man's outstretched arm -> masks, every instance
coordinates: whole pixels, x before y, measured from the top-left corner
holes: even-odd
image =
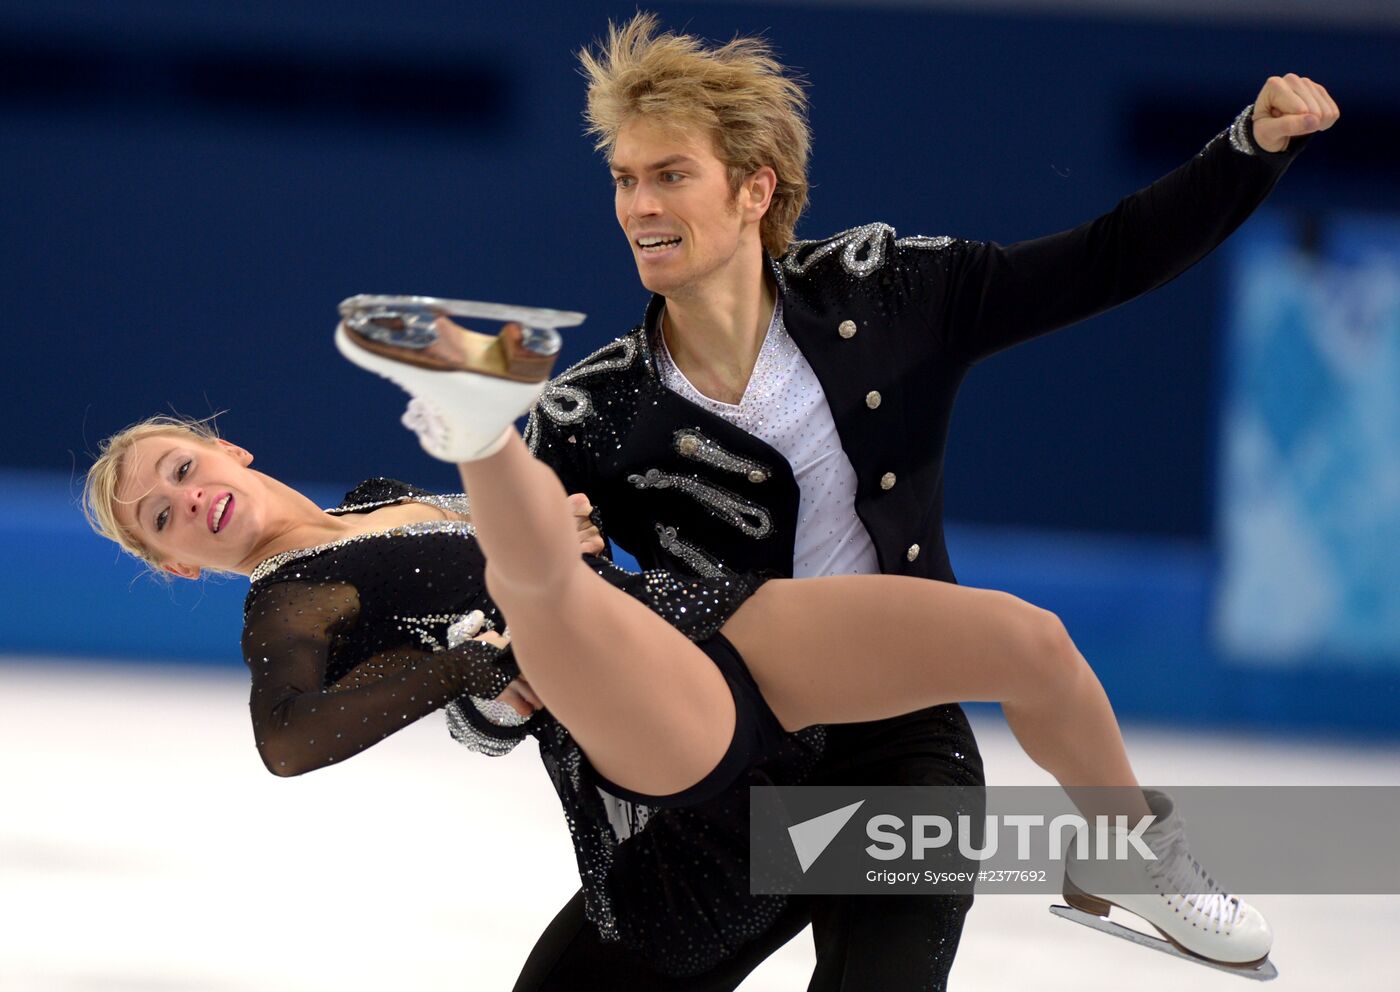
[[[1121,200],[1110,212],[1071,230],[1011,245],[958,241],[929,257],[919,249],[904,249],[928,257],[927,305],[931,323],[951,355],[970,364],[1017,343],[1101,313],[1160,286],[1181,274],[1219,245],[1260,205],[1312,133],[1330,128],[1340,115],[1336,104],[1319,83],[1292,74],[1268,79],[1255,101],[1194,158],[1155,183]]]

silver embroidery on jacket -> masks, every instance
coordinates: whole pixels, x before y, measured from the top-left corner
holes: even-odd
[[[840,251],[839,261],[846,272],[858,278],[864,278],[885,264],[886,238],[895,235],[894,228],[887,224],[876,222],[842,232],[825,241],[797,241],[782,259],[782,267],[795,275],[802,275],[815,263],[833,253]],[[946,248],[956,240],[948,236],[934,236],[914,235],[895,240],[896,247],[935,250]],[[804,251],[811,245],[819,245],[804,255]]]
[[[539,427],[538,406],[530,410],[522,436],[524,441],[532,455],[539,457]]]
[[[543,391],[536,407],[558,425],[569,425],[584,419],[593,409],[591,392],[574,384],[577,380],[603,372],[624,369],[631,365],[637,355],[637,343],[630,335],[614,341],[591,354],[549,382]]]
[[[947,235],[939,236],[912,235],[897,239],[895,243],[898,247],[931,250],[940,250],[951,246],[955,239]]]
[[[643,474],[628,475],[628,481],[639,489],[678,489],[702,504],[712,515],[738,529],[747,536],[758,539],[766,537],[772,530],[771,517],[766,509],[722,488],[705,482],[695,477],[678,475],[651,468]]]
[[[733,454],[694,428],[683,428],[673,432],[673,447],[681,456],[695,460],[722,470],[743,475],[751,482],[757,483],[767,480],[772,474],[769,467],[759,462]]]
[[[797,275],[803,275],[812,265],[831,254],[840,251],[840,264],[849,274],[863,278],[881,266],[884,261],[886,236],[894,234],[894,229],[887,224],[876,222],[844,231],[823,242],[813,241],[799,241],[794,243],[784,257],[782,264],[787,271]],[[804,250],[811,245],[820,245],[804,255]]]
[[[704,578],[719,578],[730,574],[715,558],[699,548],[679,538],[677,527],[656,523],[655,529],[662,548],[689,566],[694,573]]]

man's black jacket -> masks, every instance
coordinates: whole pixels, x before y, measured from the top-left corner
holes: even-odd
[[[1219,245],[1259,205],[1307,140],[1293,139],[1285,153],[1267,154],[1254,143],[1249,107],[1193,159],[1105,214],[1072,230],[1008,246],[943,237],[898,237],[887,224],[869,224],[821,241],[796,242],[779,260],[766,259],[782,299],[784,325],[819,379],[858,481],[855,508],[873,540],[882,572],[954,581],[943,534],[943,467],[948,425],[957,389],[971,365],[1002,349],[1107,310],[1172,280]],[[664,299],[654,296],[642,324],[554,378],[530,416],[525,436],[533,452],[557,471],[568,492],[585,492],[598,510],[607,535],[645,566],[699,574],[765,569],[791,576],[800,493],[786,460],[768,444],[664,388],[653,353],[655,324]]]

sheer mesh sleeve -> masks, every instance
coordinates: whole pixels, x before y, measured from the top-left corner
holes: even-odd
[[[508,653],[476,639],[450,650],[432,651],[407,647],[381,651],[347,666],[333,661],[354,650],[360,606],[357,590],[349,584],[287,581],[256,590],[245,613],[243,652],[252,674],[250,709],[257,747],[267,768],[279,777],[300,774],[352,756],[464,694],[488,698],[498,696],[519,673]]]

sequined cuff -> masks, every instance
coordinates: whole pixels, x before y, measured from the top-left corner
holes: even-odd
[[[448,704],[444,709],[449,731],[454,740],[471,750],[489,756],[502,756],[510,752],[526,735],[525,725],[531,718],[521,717],[512,710],[511,715],[521,722],[512,726],[503,725],[493,722],[477,705],[478,701],[472,697],[464,696]]]
[[[1252,120],[1254,105],[1250,104],[1243,109],[1221,136],[1227,136],[1231,147],[1237,152],[1248,155],[1256,155],[1264,153],[1255,140],[1253,135]]]
[[[521,726],[529,720],[529,715],[522,716],[510,704],[497,699],[485,699],[474,696],[468,696],[478,713],[494,726],[509,728]]]
[[[1297,136],[1289,139],[1288,146],[1277,152],[1270,152],[1259,145],[1255,137],[1252,125],[1254,112],[1254,104],[1250,104],[1242,110],[1229,127],[1216,138],[1227,137],[1232,148],[1240,153],[1266,159],[1281,158],[1299,150],[1309,136]]]

